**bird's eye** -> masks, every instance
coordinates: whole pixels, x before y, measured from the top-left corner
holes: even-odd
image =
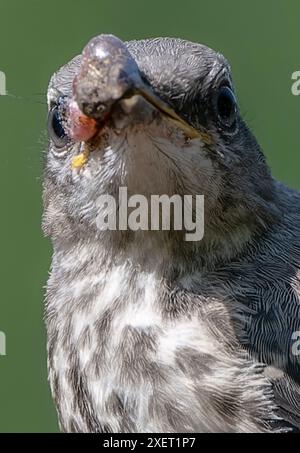
[[[55,105],[50,111],[48,117],[48,131],[49,135],[57,149],[60,149],[65,147],[69,140],[69,138],[64,129],[62,120],[59,106]]]
[[[237,102],[234,94],[231,89],[227,86],[222,86],[219,90],[217,97],[216,105],[217,113],[218,117],[222,124],[230,128],[235,124],[237,113]]]

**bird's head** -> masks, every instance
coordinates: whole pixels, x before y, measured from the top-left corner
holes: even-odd
[[[127,187],[128,196],[139,194],[148,198],[152,195],[204,195],[205,211],[205,231],[202,245],[207,253],[216,250],[229,255],[237,253],[245,243],[275,220],[277,214],[273,182],[258,144],[241,117],[228,63],[223,56],[205,46],[178,39],[163,38],[147,40],[124,42],[111,35],[100,35],[89,42],[81,54],[53,75],[48,90],[50,148],[46,155],[44,185],[44,230],[55,239],[72,241],[76,238],[103,237],[96,227],[100,208],[98,201],[100,195],[109,194],[118,198],[119,187]],[[110,232],[110,243],[114,241],[113,237],[131,238],[134,233]],[[172,239],[172,232],[164,233],[164,239]],[[136,232],[143,241],[144,236]]]

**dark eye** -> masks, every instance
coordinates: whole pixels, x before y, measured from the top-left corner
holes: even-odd
[[[65,131],[63,125],[59,106],[55,105],[50,111],[48,117],[48,131],[49,135],[56,147],[57,148],[61,148],[65,147],[69,140],[68,136]]]
[[[222,86],[219,90],[217,97],[216,107],[218,116],[222,124],[228,127],[232,127],[236,121],[237,111],[237,104],[235,96],[231,89],[227,86]]]

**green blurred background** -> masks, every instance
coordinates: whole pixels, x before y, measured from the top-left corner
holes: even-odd
[[[300,143],[299,124],[300,98],[291,95],[291,74],[300,69],[299,49],[300,0],[253,0],[248,2],[239,0],[158,0],[145,1],[139,0],[25,0],[0,0],[0,69],[7,74],[7,92],[14,96],[0,96],[0,179],[1,189],[0,193],[2,212],[0,227],[1,255],[0,331],[5,332],[7,339],[7,355],[0,358],[0,432],[54,432],[58,430],[55,411],[52,404],[47,381],[44,326],[43,321],[43,287],[46,282],[51,253],[49,242],[43,238],[40,227],[41,209],[41,178],[42,152],[47,143],[45,128],[46,114],[45,95],[50,75],[60,66],[77,54],[92,36],[108,31],[124,39],[164,36],[176,36],[204,43],[224,53],[231,62],[242,111],[264,149],[275,177],[300,190],[299,166],[300,162]]]

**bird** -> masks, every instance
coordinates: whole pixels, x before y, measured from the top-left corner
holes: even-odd
[[[241,114],[230,66],[224,56],[204,45],[177,38],[158,38],[124,41],[113,35],[101,34],[89,40],[81,53],[53,74],[47,91],[49,146],[44,155],[43,186],[43,232],[52,241],[53,255],[45,296],[45,316],[49,380],[61,432],[121,433],[296,432],[300,429],[300,280],[300,193],[273,178],[262,149]],[[116,200],[116,211],[122,209],[116,195],[123,186],[131,197],[138,193],[148,200],[154,195],[204,196],[204,233],[201,240],[186,241],[184,228],[157,229],[99,228],[98,220],[104,209],[98,198],[107,194]]]

